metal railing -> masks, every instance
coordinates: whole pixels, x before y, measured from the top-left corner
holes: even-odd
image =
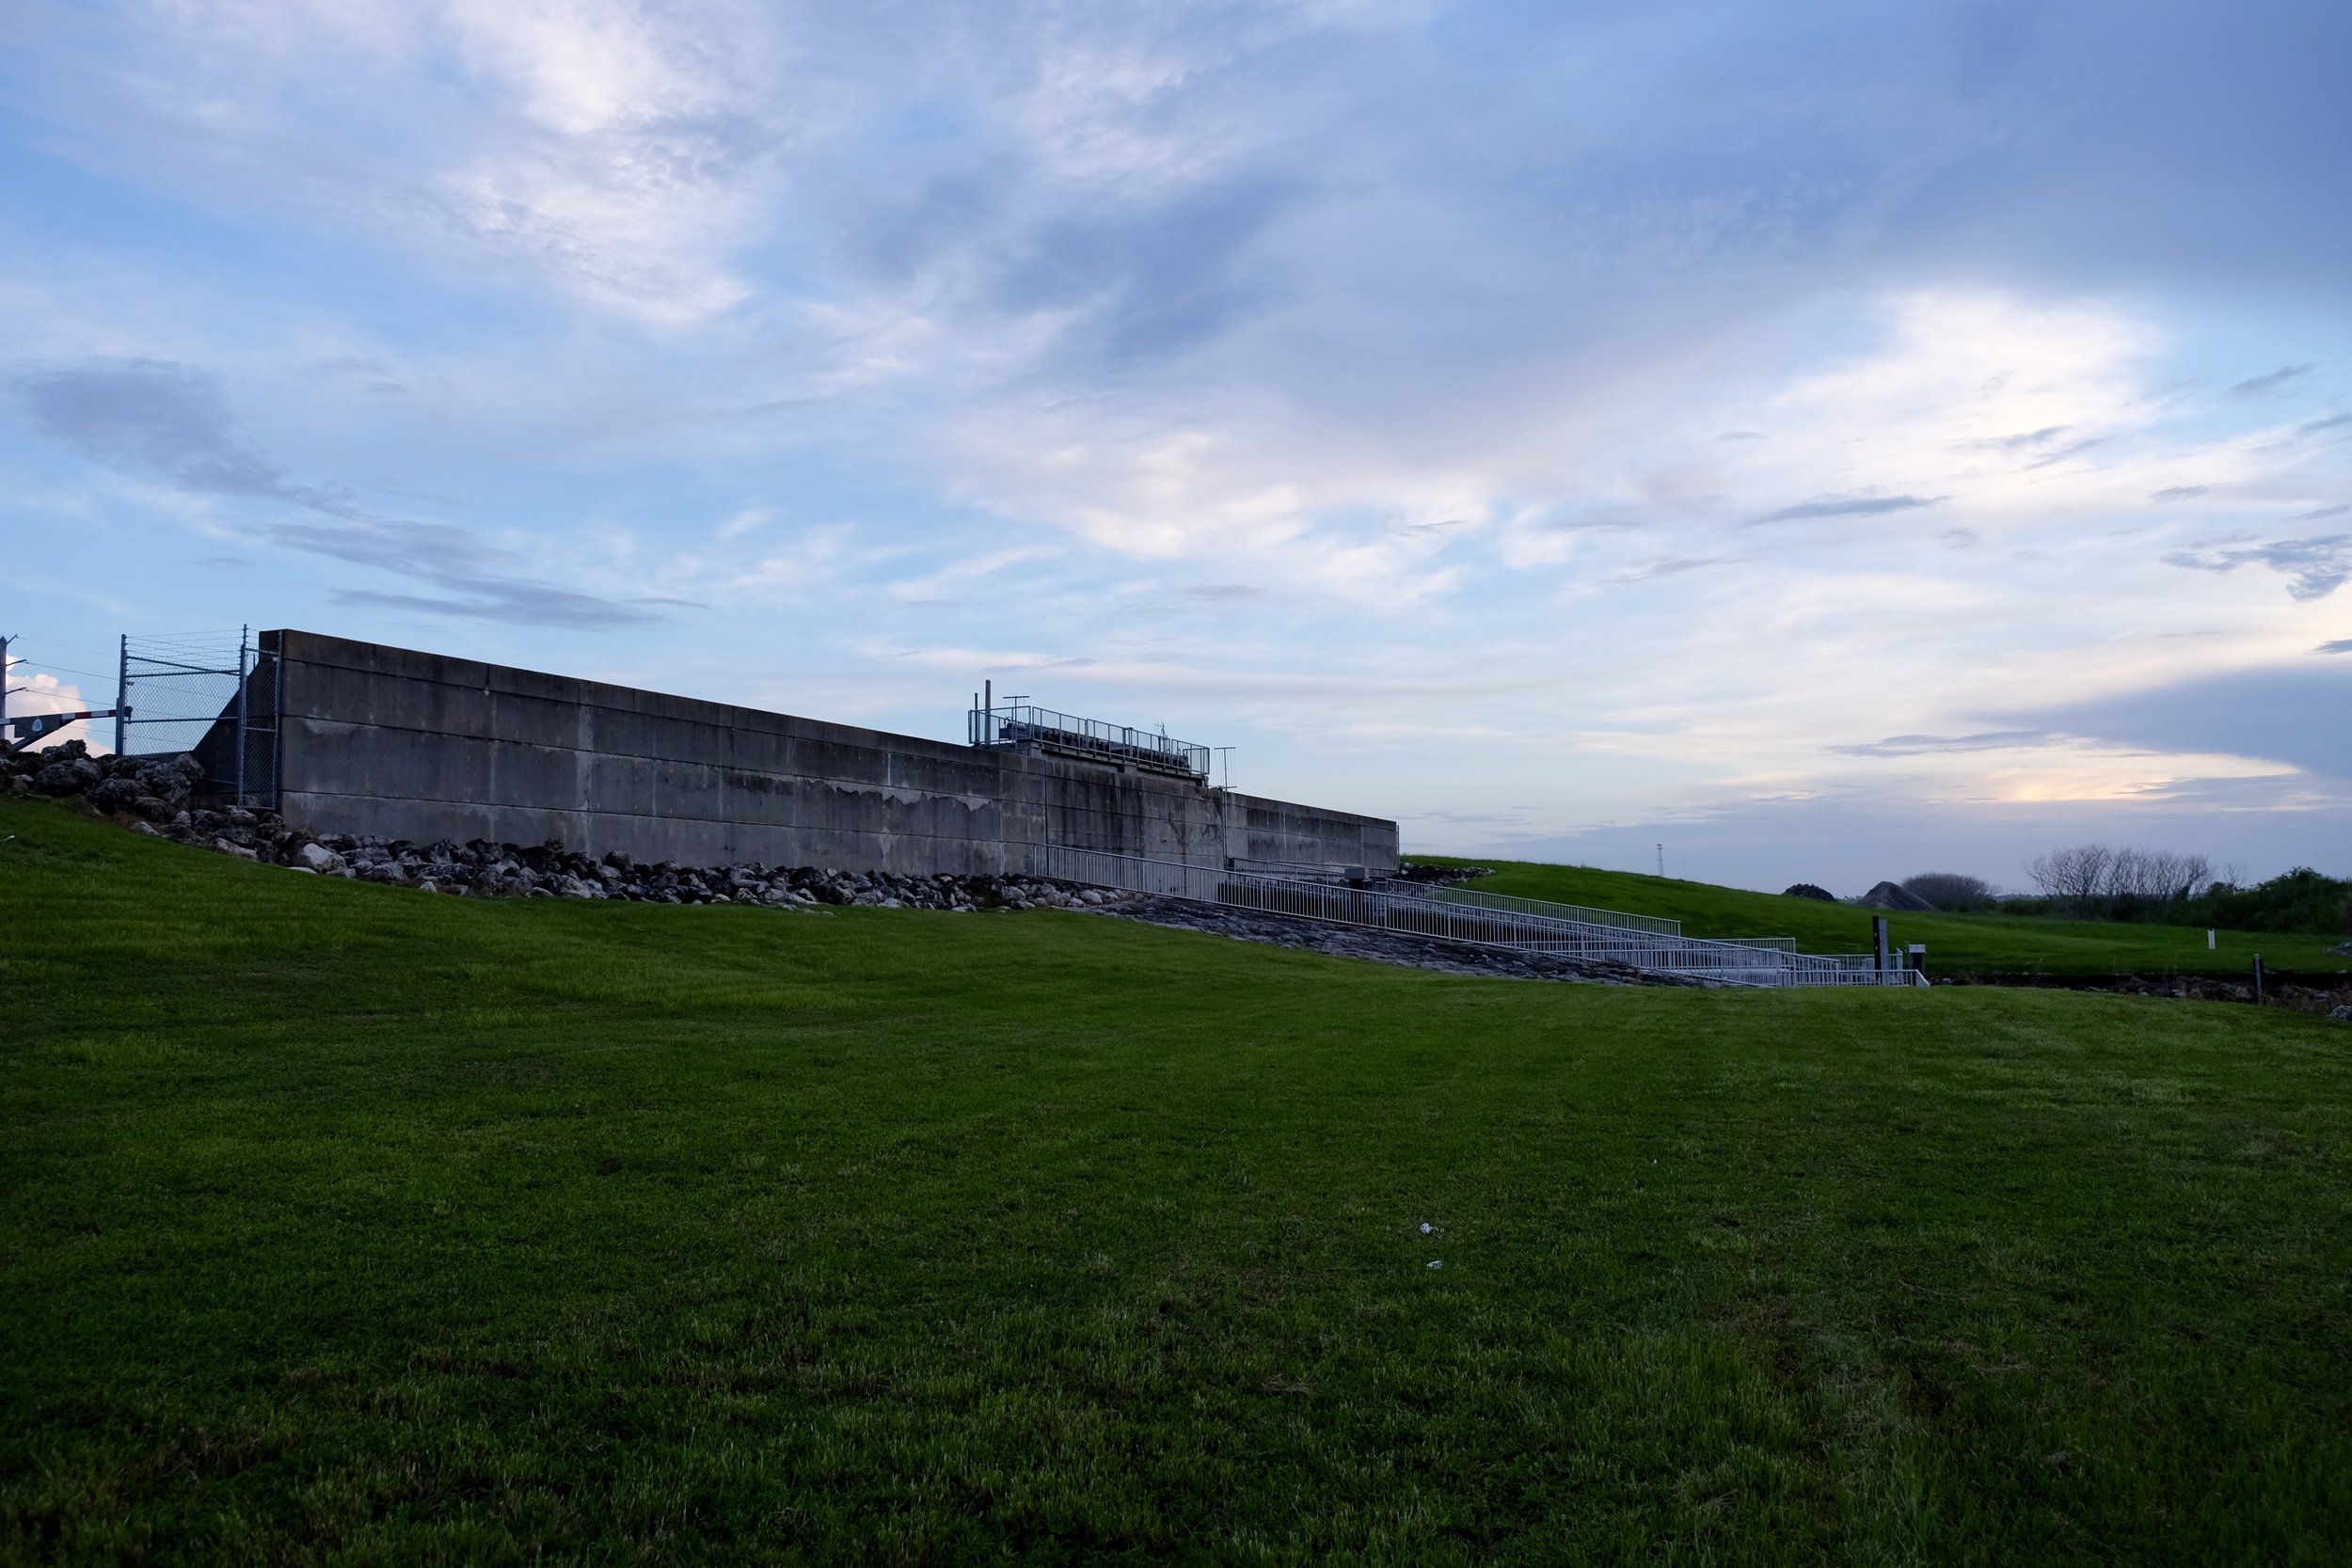
[[[1550,902],[1472,892],[1467,889],[1385,879],[1380,888],[1406,896],[1417,896],[1582,924],[1602,924],[1679,937],[1679,922],[1659,917],[1647,917]],[[1916,973],[1901,969],[1881,970],[1877,957],[1871,953],[1836,954],[1804,954],[1797,951],[1797,938],[1781,936],[1686,940],[1749,950],[1765,949],[1788,955],[1790,966],[1803,973],[1843,972],[1909,974]],[[1843,982],[1822,980],[1795,983],[1925,983],[1923,977],[1915,982],[1906,979]]]
[[[1177,740],[1163,734],[1058,712],[1025,704],[976,706],[968,713],[968,743],[977,746],[1034,744],[1048,751],[1182,773],[1200,781],[1209,777],[1211,748]]]
[[[1481,893],[1462,888],[1383,879],[1377,885],[1381,891],[1440,902],[1621,928],[1672,937],[1680,936],[1679,921],[1533,899]]]
[[[1749,987],[1925,985],[1926,976],[1915,971],[1850,967],[1843,956],[1817,957],[1782,949],[1701,940],[1624,925],[1581,920],[1427,896],[1428,889],[1406,884],[1360,887],[1052,846],[1015,846],[1027,875],[1479,945],[1618,962],[1633,968]]]

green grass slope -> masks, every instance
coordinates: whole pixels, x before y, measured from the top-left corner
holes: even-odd
[[[2329,951],[2342,938],[2219,931],[2216,950],[2207,951],[2205,929],[2009,916],[1889,913],[1892,941],[1927,944],[1929,973],[1941,976],[1980,972],[2086,974],[2248,972],[2257,953],[2270,969],[2352,972],[2352,959]],[[1677,919],[1692,937],[1788,936],[1809,952],[1868,952],[1872,911],[1835,904],[1645,875],[1554,864],[1414,855],[1417,863],[1489,865],[1496,875],[1468,884],[1472,890]]]
[[[1384,968],[1076,914],[963,915],[466,901],[303,876],[138,839],[45,804],[0,803],[0,1559],[24,1561],[989,1561],[1774,1562],[1799,1560],[2339,1562],[2352,1547],[2352,1030],[2285,1012],[1998,990],[1786,994],[1518,985]]]

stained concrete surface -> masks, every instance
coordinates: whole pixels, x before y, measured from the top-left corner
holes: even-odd
[[[280,810],[318,830],[405,839],[563,844],[596,856],[619,849],[640,860],[707,865],[744,863],[993,876],[1019,869],[1022,846],[1054,845],[1216,866],[1238,863],[1395,869],[1397,827],[1387,819],[1232,793],[1158,774],[1009,750],[971,747],[294,630],[263,634],[262,646],[278,655]]]

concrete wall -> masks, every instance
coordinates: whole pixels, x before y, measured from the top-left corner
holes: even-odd
[[[286,815],[316,829],[412,839],[536,843],[554,837],[595,855],[622,849],[642,860],[711,865],[743,861],[909,872],[992,873],[1008,869],[1008,845],[1051,844],[1215,865],[1248,862],[1395,867],[1397,827],[1387,820],[1214,790],[1185,780],[1057,757],[967,747],[291,630],[263,635],[281,658],[280,804]]]

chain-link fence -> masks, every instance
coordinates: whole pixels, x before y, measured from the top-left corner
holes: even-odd
[[[277,805],[280,675],[276,649],[259,645],[245,628],[232,632],[122,638],[116,750],[131,755],[194,754],[205,770],[199,793],[255,807]]]

